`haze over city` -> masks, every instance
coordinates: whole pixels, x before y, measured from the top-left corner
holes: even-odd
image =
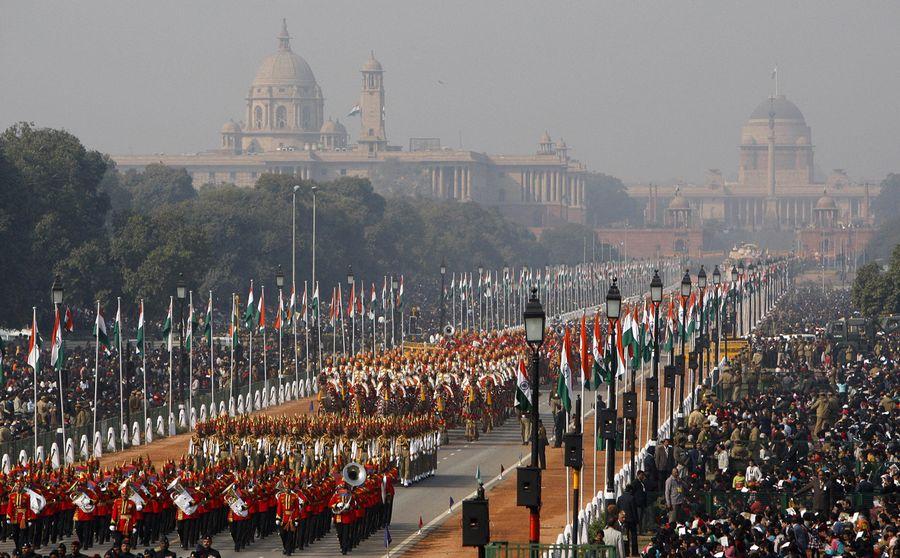
[[[893,98],[900,87],[895,26],[900,19],[900,3],[856,4],[757,2],[643,3],[425,2],[358,3],[340,2],[156,2],[149,4],[93,2],[6,3],[0,23],[0,70],[6,85],[0,116],[1,127],[23,120],[70,130],[90,147],[111,153],[197,152],[216,147],[222,121],[243,119],[247,87],[261,58],[273,51],[282,18],[288,19],[293,49],[309,63],[326,99],[326,116],[341,118],[352,137],[358,133],[358,120],[346,116],[359,97],[360,68],[372,49],[385,68],[385,125],[391,144],[406,145],[409,137],[440,137],[443,145],[495,153],[531,153],[545,128],[555,139],[562,136],[586,167],[630,180],[701,180],[706,168],[719,168],[729,177],[736,176],[739,129],[755,106],[773,92],[772,68],[778,64],[780,88],[802,111],[813,131],[817,172],[845,167],[856,179],[878,181],[893,169],[900,111]]]

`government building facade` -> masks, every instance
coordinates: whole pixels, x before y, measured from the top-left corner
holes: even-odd
[[[567,222],[584,223],[586,167],[570,156],[569,149],[561,138],[554,142],[546,131],[540,138],[535,152],[523,155],[490,155],[469,150],[444,148],[436,138],[411,138],[408,150],[389,143],[385,119],[385,70],[372,53],[362,67],[360,97],[349,118],[359,118],[359,132],[354,140],[341,120],[326,115],[324,95],[308,63],[292,50],[287,25],[283,21],[275,52],[261,62],[246,95],[246,109],[239,121],[229,120],[222,128],[219,148],[191,155],[113,155],[120,170],[139,170],[156,163],[187,169],[196,187],[209,183],[230,183],[251,188],[262,173],[289,174],[301,179],[323,182],[346,176],[375,179],[380,172],[400,168],[419,185],[418,194],[497,207],[506,217],[536,230]]]

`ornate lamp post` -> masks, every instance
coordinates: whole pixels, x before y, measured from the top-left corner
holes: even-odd
[[[186,398],[184,371],[184,362],[185,358],[184,351],[184,301],[186,297],[187,291],[182,272],[179,277],[176,287],[176,296],[179,301],[179,312],[180,316],[179,321],[179,367],[178,372],[180,398],[183,402]]]
[[[686,340],[687,334],[686,329],[688,317],[686,305],[692,289],[692,284],[689,270],[686,269],[681,282],[680,289],[682,315],[681,324],[682,329],[680,361],[677,368],[680,375],[679,388],[679,406],[678,418],[681,419],[681,410],[684,399],[685,375],[685,369],[687,365],[686,358]]]
[[[721,309],[719,301],[721,281],[721,273],[717,264],[712,275],[715,288],[714,298],[715,314],[714,338],[715,346],[715,364],[717,367],[720,360],[719,346],[721,333]]]
[[[58,367],[59,371],[59,398],[58,405],[60,416],[60,427],[61,439],[59,446],[63,454],[62,464],[66,464],[65,409],[65,394],[68,382],[68,376],[64,361],[59,363]],[[56,274],[51,287],[51,292],[55,319],[59,319],[60,337],[62,338],[63,320],[59,315],[59,308],[63,301],[63,287],[60,275]]]
[[[706,336],[706,323],[708,316],[705,312],[705,292],[707,285],[707,275],[704,265],[702,265],[698,274],[698,284],[700,296],[700,323],[699,346],[694,348],[698,354],[698,375],[692,380],[692,393],[695,393],[697,385],[702,384],[704,371],[703,362],[703,352],[706,346],[707,339]],[[692,409],[695,405],[694,397],[692,398]]]
[[[662,301],[663,289],[663,283],[660,277],[658,269],[656,270],[650,284],[651,301],[654,308],[653,339],[654,345],[653,349],[652,372],[652,377],[650,380],[654,389],[648,391],[648,400],[650,397],[651,393],[656,396],[651,401],[653,408],[650,436],[650,445],[654,447],[657,440],[659,417],[659,379],[658,375],[659,369],[659,342],[658,338],[659,312],[659,307]]]
[[[445,284],[446,264],[445,259],[442,258],[440,266],[441,285],[440,294],[440,318],[438,326],[439,333],[442,332],[445,324]]]
[[[277,321],[281,324],[278,330],[278,347],[279,351],[278,360],[278,381],[279,391],[281,391],[281,385],[283,372],[282,343],[283,317],[280,315],[282,311],[281,302],[283,299],[283,289],[285,277],[280,264],[279,263],[276,273],[276,283],[279,293],[279,304],[277,311],[279,314]]]
[[[622,299],[617,282],[617,278],[614,278],[608,290],[606,297],[606,314],[609,322],[610,344],[611,349],[616,352],[616,328],[620,316]],[[606,476],[605,505],[615,504],[615,447],[616,441],[614,437],[605,440],[606,454],[606,463],[605,468]],[[612,371],[608,385],[607,398],[607,409],[612,412],[613,429],[615,430],[616,416],[616,371]],[[616,357],[613,362],[618,362]]]
[[[742,338],[744,335],[744,321],[743,304],[744,294],[743,289],[744,285],[741,283],[741,291],[740,295],[737,299],[738,306],[737,313],[739,321],[739,334]],[[743,284],[745,281],[745,266],[743,260],[741,260],[738,265],[739,275],[739,279]]]
[[[529,378],[531,393],[531,458],[530,467],[536,476],[537,504],[530,507],[530,518],[529,539],[530,543],[537,544],[540,539],[540,471],[538,460],[539,385],[540,381],[539,375],[540,355],[539,351],[545,339],[546,314],[537,296],[537,288],[532,286],[531,295],[523,313],[526,340],[531,350],[531,364]]]

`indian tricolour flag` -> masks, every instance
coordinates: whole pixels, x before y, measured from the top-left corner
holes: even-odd
[[[39,366],[40,350],[42,343],[38,330],[36,320],[36,312],[33,316],[33,319],[27,357],[27,363],[37,372]]]
[[[98,303],[98,311],[95,323],[95,329],[94,334],[99,345],[103,346],[106,352],[110,353],[110,344],[105,319]]]
[[[531,407],[531,387],[528,378],[525,362],[520,360],[517,370],[516,377],[516,392],[515,396],[516,402],[515,407],[522,412],[528,412]]]
[[[64,358],[64,349],[62,337],[62,326],[60,318],[60,313],[58,308],[56,308],[55,313],[54,324],[52,333],[51,364],[58,372],[62,369]]]
[[[594,316],[592,345],[593,359],[592,371],[593,379],[591,383],[593,389],[597,389],[601,384],[610,382],[609,375],[608,366],[606,366],[604,360],[602,332],[599,319],[599,310]]]
[[[170,303],[167,315],[163,325],[162,332],[163,337],[166,342],[168,351],[171,352],[173,347],[173,299],[170,295]]]
[[[571,365],[571,361],[570,357],[571,349],[570,333],[568,327],[565,328],[562,350],[560,358],[560,366],[557,385],[557,393],[564,408],[567,412],[571,410],[573,398],[572,375],[573,371]]]
[[[143,355],[144,351],[145,341],[144,316],[144,309],[143,300],[141,299],[139,303],[139,311],[137,332],[136,341],[136,347],[138,355]]]
[[[586,321],[586,314],[583,312],[580,325],[580,345],[579,349],[580,353],[580,366],[582,374],[582,383],[585,388],[591,389],[590,383],[591,365],[591,353],[588,344]]]

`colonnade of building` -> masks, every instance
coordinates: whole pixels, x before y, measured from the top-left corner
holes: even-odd
[[[430,168],[430,172],[432,185],[432,195],[437,198],[454,199],[462,201],[467,201],[472,199],[472,169],[468,166],[438,166]]]
[[[539,203],[558,203],[570,206],[584,206],[584,178],[577,176],[573,176],[561,171],[543,170],[523,170],[521,174],[521,201]]]

